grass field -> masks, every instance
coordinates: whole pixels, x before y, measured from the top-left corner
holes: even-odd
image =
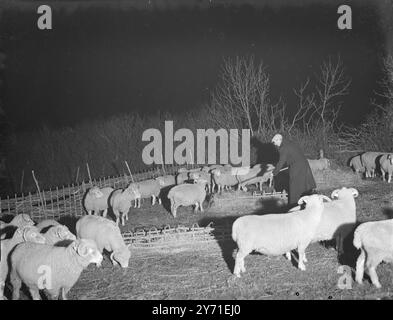
[[[258,254],[252,254],[245,258],[246,271],[241,278],[235,278],[232,274],[236,244],[231,241],[219,242],[207,244],[190,244],[182,247],[162,249],[132,249],[132,256],[128,270],[112,266],[106,256],[102,268],[91,265],[87,268],[69,294],[69,299],[388,299],[393,297],[393,265],[381,264],[377,270],[383,289],[375,289],[366,278],[362,287],[353,281],[350,289],[339,289],[338,283],[341,276],[339,268],[343,264],[348,271],[353,273],[357,254],[352,245],[352,239],[346,239],[346,254],[338,259],[336,251],[333,247],[325,244],[315,243],[308,247],[306,268],[304,272],[297,269],[297,260],[290,262],[283,256],[269,257]],[[145,201],[140,209],[131,209],[128,224],[122,227],[122,231],[144,228],[183,225],[199,224],[205,226],[211,221],[217,224],[226,224],[230,229],[231,222],[239,216],[244,214],[268,212],[276,208],[274,201],[232,201],[241,194],[233,191],[218,197],[204,213],[193,213],[190,208],[181,208],[176,219],[161,205],[152,206]],[[393,186],[376,179],[367,181],[359,180],[355,186],[361,195],[356,199],[358,222],[373,220],[386,219],[393,212]],[[325,185],[321,192],[328,195],[334,187]]]

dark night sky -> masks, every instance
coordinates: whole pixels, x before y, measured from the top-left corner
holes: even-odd
[[[158,110],[181,111],[197,108],[203,103],[208,101],[210,92],[217,84],[220,67],[224,57],[253,54],[257,60],[263,59],[271,76],[272,99],[276,100],[281,94],[290,108],[294,106],[293,87],[298,87],[301,81],[317,72],[320,63],[330,55],[335,56],[340,55],[352,82],[349,95],[343,99],[344,103],[342,120],[358,124],[370,110],[370,102],[381,76],[380,61],[384,48],[384,37],[378,25],[378,18],[371,8],[353,7],[354,30],[341,32],[336,28],[337,6],[316,6],[273,9],[254,9],[247,5],[239,8],[183,9],[152,11],[87,9],[67,14],[63,11],[54,11],[53,21],[54,31],[40,31],[35,27],[37,16],[35,12],[5,12],[1,28],[5,34],[4,46],[7,56],[5,78],[5,111],[17,129],[25,130],[39,127],[44,123],[50,126],[72,125],[92,117],[102,117],[123,112],[154,113]]]

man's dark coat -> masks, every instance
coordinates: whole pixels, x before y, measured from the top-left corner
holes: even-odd
[[[309,164],[304,154],[299,146],[295,143],[291,141],[283,139],[281,146],[279,148],[279,152],[280,158],[273,172],[275,177],[286,164],[289,168],[289,192],[288,205],[295,205],[302,195],[316,188],[316,184]]]

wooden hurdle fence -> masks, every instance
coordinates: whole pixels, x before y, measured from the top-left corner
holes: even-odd
[[[79,184],[74,184],[42,190],[40,192],[8,196],[0,198],[0,217],[6,215],[29,214],[33,220],[38,221],[45,219],[57,219],[67,215],[82,216],[84,211],[82,203],[83,198],[87,190],[93,186],[119,188],[123,188],[133,181],[137,182],[140,181],[157,177],[166,174],[174,174],[182,167],[193,168],[197,167],[196,165],[178,166],[173,166],[157,167],[153,169],[140,172],[130,175],[123,175],[115,177],[105,177],[94,179],[90,182],[83,182]]]

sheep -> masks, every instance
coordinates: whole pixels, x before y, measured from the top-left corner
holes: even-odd
[[[364,269],[365,264],[373,284],[377,288],[381,288],[381,286],[376,271],[377,266],[383,261],[389,263],[393,263],[393,219],[389,219],[387,220],[366,222],[359,225],[355,230],[353,243],[354,247],[361,250],[361,252],[356,263],[356,278],[357,283],[362,284],[363,281]]]
[[[32,226],[35,224],[34,222],[28,214],[18,214],[5,226],[14,226],[18,228],[26,226]]]
[[[217,168],[211,171],[212,177],[212,179],[214,183],[218,187],[217,192],[222,192],[223,187],[224,188],[228,189],[230,187],[238,185],[239,182],[235,174],[234,176],[230,170],[221,170]]]
[[[102,254],[98,251],[97,246],[93,240],[85,239],[81,239],[73,242],[68,247],[58,247],[45,244],[29,243],[24,243],[17,246],[11,256],[11,269],[10,278],[13,288],[13,292],[12,296],[13,300],[19,300],[20,294],[20,289],[23,282],[27,286],[31,295],[34,300],[40,300],[39,290],[46,289],[52,299],[58,299],[60,293],[63,300],[66,300],[68,292],[72,288],[79,278],[81,273],[89,264],[94,263],[99,267],[103,259]],[[47,276],[44,280],[45,274]]]
[[[388,174],[387,182],[390,183],[392,178],[393,172],[393,153],[389,154],[386,154],[381,157],[380,158],[379,163],[380,161],[380,167],[382,175],[382,180],[385,181],[385,176],[387,172],[387,176]]]
[[[201,172],[191,172],[190,175],[190,179],[195,180],[193,181],[202,180],[206,181],[207,192],[209,192],[210,193],[212,189],[212,178],[210,173],[203,171],[199,171]]]
[[[321,171],[330,168],[330,160],[325,158],[322,158],[318,159],[308,159],[308,162],[312,171]]]
[[[261,175],[259,175],[262,171],[261,165],[260,164],[256,164],[250,169],[248,174],[240,176],[237,177],[240,182],[237,188],[247,192],[247,185],[255,184],[259,184],[259,189],[262,190],[262,186],[264,182],[266,182],[270,180],[270,187],[272,183],[272,177],[271,173],[274,168],[274,166],[270,164],[267,164],[265,172]]]
[[[101,217],[85,216],[78,220],[76,225],[77,237],[94,240],[97,244],[98,250],[102,253],[104,249],[111,253],[110,256],[111,261],[114,265],[118,263],[124,268],[128,267],[130,256],[130,252],[123,239],[119,227],[112,221]]]
[[[356,173],[363,173],[365,172],[365,168],[362,163],[360,154],[356,156],[351,158],[349,165],[353,170]]]
[[[40,232],[45,231],[51,227],[53,226],[57,226],[61,225],[60,223],[55,220],[49,219],[47,219],[42,221],[35,225]]]
[[[184,184],[175,186],[170,190],[168,194],[168,198],[171,203],[171,212],[174,218],[176,218],[176,214],[178,206],[186,206],[195,205],[194,212],[197,212],[199,206],[200,211],[203,212],[203,208],[202,204],[206,197],[206,189],[205,191],[206,180],[200,179],[194,184]]]
[[[11,239],[3,240],[0,243],[0,252],[1,256],[0,263],[0,300],[4,299],[4,289],[5,283],[8,273],[8,256],[17,245],[23,242],[28,242],[43,243],[47,242],[43,235],[41,235],[36,227],[30,225],[18,228]]]
[[[44,235],[47,244],[54,245],[62,241],[67,240],[72,241],[76,240],[76,239],[75,235],[71,233],[69,229],[66,226],[62,225],[55,225],[46,230],[46,232],[42,233]]]
[[[325,202],[321,219],[314,236],[312,242],[316,242],[336,239],[336,247],[339,255],[343,254],[344,240],[353,230],[357,220],[356,213],[356,206],[355,199],[359,194],[356,189],[343,187],[343,188],[334,190],[331,194],[331,198],[337,200]],[[290,210],[292,212],[300,209],[300,207],[296,207]]]
[[[378,152],[366,152],[362,154],[361,155],[361,161],[364,168],[365,166],[365,174],[366,178],[371,177],[375,177],[375,171],[377,167],[377,158],[383,154],[384,153]]]
[[[136,205],[138,197],[140,199],[141,195],[137,188],[135,184],[131,183],[127,188],[123,189],[118,189],[113,191],[109,199],[109,203],[111,207],[116,218],[116,224],[118,225],[120,221],[120,213],[121,215],[121,220],[124,227],[126,219],[128,222],[128,213],[130,209],[132,200],[134,200]]]
[[[179,172],[176,176],[175,178],[177,186],[178,185],[185,183],[187,180],[188,182],[189,176],[188,172]]]
[[[161,192],[161,187],[160,182],[154,179],[149,179],[147,180],[141,181],[134,184],[136,188],[136,189],[140,194],[140,196],[136,198],[136,203],[137,201],[138,208],[140,208],[141,200],[141,198],[152,198],[152,205],[154,205],[158,199],[158,203],[161,204],[160,194]]]
[[[107,216],[108,204],[108,200],[111,194],[114,190],[113,188],[109,187],[102,188],[96,187],[92,187],[87,193],[84,200],[84,206],[88,214],[90,215],[93,213],[96,215],[100,213],[100,211],[103,211],[103,216],[105,217]]]
[[[299,254],[298,267],[301,270],[306,270],[304,262],[307,262],[305,251],[312,239],[320,221],[323,209],[323,205],[322,201],[325,196],[319,195],[313,195],[300,198],[298,203],[306,202],[306,209],[300,211],[283,214],[253,215],[244,216],[239,218],[233,223],[232,230],[232,239],[238,244],[238,251],[236,255],[234,271],[235,276],[240,277],[240,273],[245,271],[244,258],[254,250],[267,255],[279,255],[286,254],[289,259],[288,252],[296,248]]]
[[[167,186],[172,186],[176,184],[176,177],[172,175],[163,175],[165,176],[160,176],[154,179],[157,180],[160,185],[161,189],[164,188],[169,187]]]

